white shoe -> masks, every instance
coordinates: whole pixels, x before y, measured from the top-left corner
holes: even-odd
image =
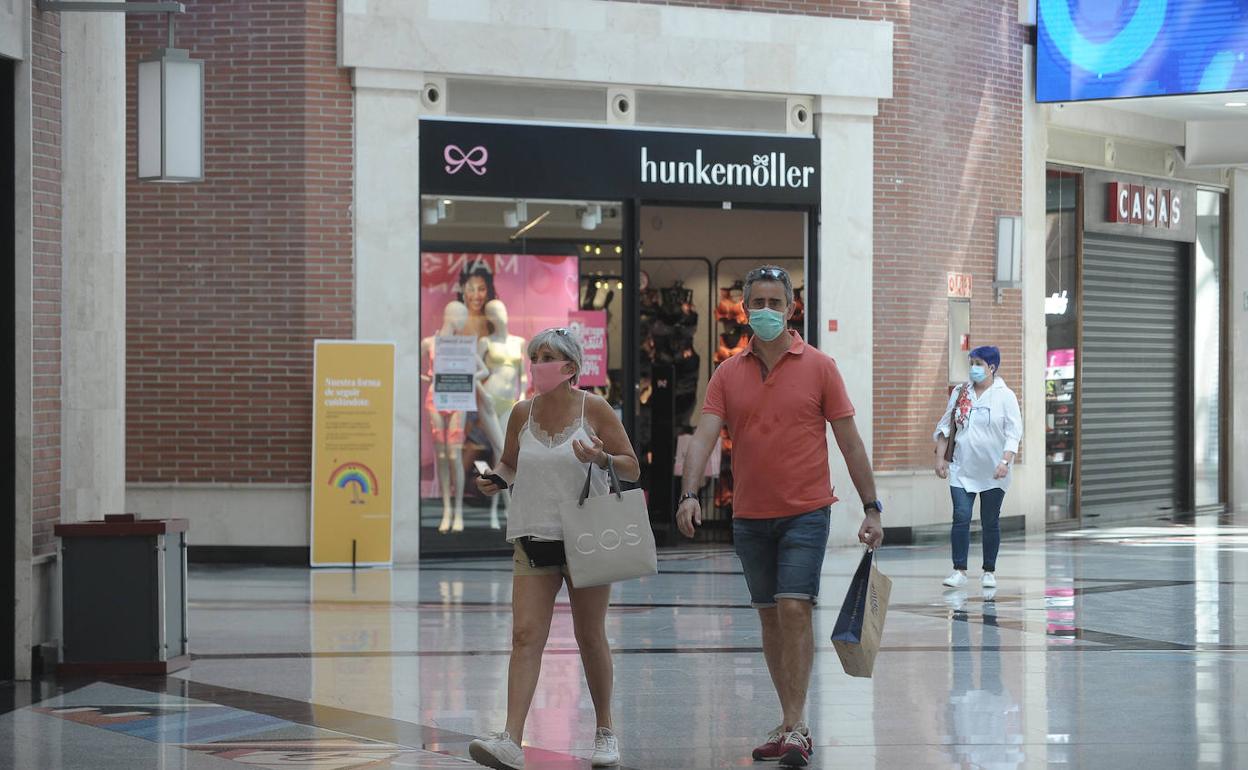
[[[620,755],[617,737],[610,728],[600,727],[596,730],[594,750],[591,759],[591,766],[596,767],[612,766],[620,764]]]
[[[955,611],[959,611],[964,610],[968,598],[967,591],[959,589],[947,589],[942,592],[942,597],[947,605]]]
[[[964,572],[956,570],[943,580],[943,585],[952,588],[959,588],[963,586],[967,583],[967,578]]]
[[[987,572],[982,575],[981,582],[982,587],[986,589],[995,589],[997,586],[997,582],[994,573]]]
[[[523,750],[511,738],[507,732],[500,732],[487,735],[472,741],[469,746],[470,757],[479,764],[497,770],[523,770],[525,763]]]

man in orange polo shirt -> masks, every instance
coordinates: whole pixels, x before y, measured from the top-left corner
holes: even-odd
[[[786,328],[794,310],[794,295],[789,274],[779,267],[767,266],[750,271],[745,280],[743,297],[754,336],[748,348],[719,365],[708,385],[702,414],[684,460],[683,491],[677,513],[677,526],[689,538],[702,520],[697,490],[711,451],[724,424],[733,440],[733,535],[752,600],[760,615],[765,659],[782,707],[783,721],[753,753],[754,760],[780,760],[781,766],[806,767],[814,746],[803,717],[814,653],[812,610],[818,595],[821,569],[829,533],[830,505],[836,501],[830,479],[826,426],[829,422],[860,498],[866,503],[858,540],[874,548],[884,540],[871,463],[853,419],[854,410],[834,360]]]

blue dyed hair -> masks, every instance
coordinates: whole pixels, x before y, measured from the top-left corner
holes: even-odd
[[[999,368],[1000,360],[1000,353],[998,348],[994,346],[980,346],[970,351],[969,358],[979,358],[989,365],[995,370]]]

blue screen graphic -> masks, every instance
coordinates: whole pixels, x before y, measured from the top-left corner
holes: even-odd
[[[1039,102],[1070,101],[1248,90],[1248,0],[1038,0],[1037,79],[1036,95]]]

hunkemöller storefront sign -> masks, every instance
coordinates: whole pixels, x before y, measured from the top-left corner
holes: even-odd
[[[813,137],[649,131],[613,128],[552,126],[426,119],[420,123],[421,192],[451,195],[525,197],[723,201],[744,203],[817,204],[820,196],[819,141]]]

